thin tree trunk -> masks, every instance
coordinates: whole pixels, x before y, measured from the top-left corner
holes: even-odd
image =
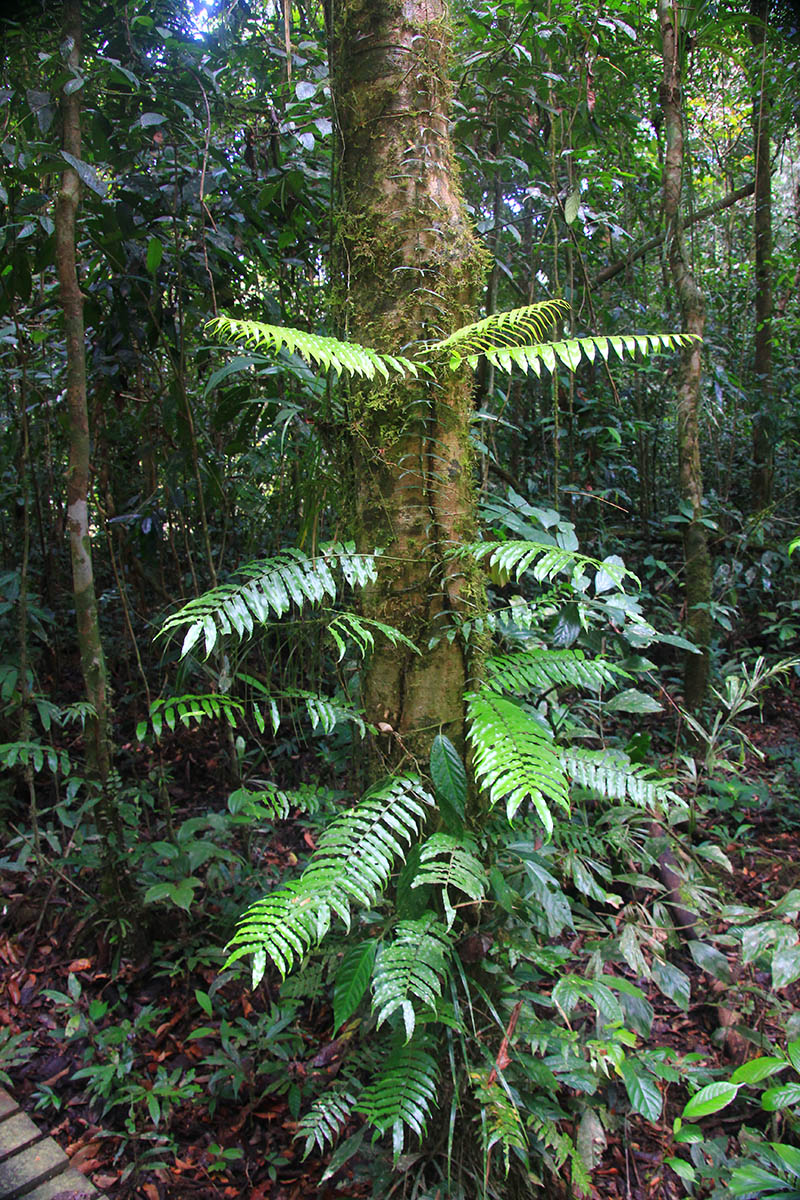
[[[683,349],[678,394],[678,446],[680,496],[691,508],[692,517],[684,532],[685,573],[685,597],[688,623],[694,641],[702,653],[687,655],[684,684],[685,703],[690,710],[696,708],[704,698],[709,670],[711,566],[705,527],[702,523],[703,490],[699,438],[700,391],[702,375],[701,341],[696,339]],[[684,331],[702,338],[705,318],[705,303],[691,269],[684,240],[681,212],[681,196],[684,161],[681,77],[680,16],[676,0],[658,0],[658,14],[662,37],[663,79],[660,91],[666,131],[666,149],[663,174],[666,245],[671,273],[681,308]]]
[[[773,432],[771,427],[772,377],[772,236],[771,213],[770,103],[765,83],[766,63],[766,25],[769,7],[769,0],[751,0],[750,11],[753,20],[750,26],[750,34],[753,47],[753,128],[755,171],[754,233],[755,251],[755,344],[754,366],[757,383],[757,408],[753,420],[753,503],[756,512],[766,508],[772,500],[774,467]]]
[[[440,337],[472,319],[486,264],[466,214],[448,128],[450,27],[447,0],[405,0],[402,6],[379,0],[345,0],[333,17],[333,80],[340,139],[336,249],[341,333],[384,351],[397,351],[420,339]],[[354,472],[354,516],[360,547],[385,549],[378,582],[364,597],[365,614],[389,622],[415,641],[422,655],[378,644],[365,677],[364,698],[368,718],[384,730],[379,750],[387,763],[424,763],[433,737],[441,730],[463,747],[465,714],[463,696],[471,671],[461,639],[453,636],[453,614],[473,613],[484,604],[479,574],[444,556],[450,547],[475,536],[475,500],[470,443],[471,390],[468,378],[442,372],[438,383],[412,379],[352,388],[348,402]]]

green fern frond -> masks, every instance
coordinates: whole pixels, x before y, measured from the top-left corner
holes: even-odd
[[[283,697],[301,701],[309,718],[313,732],[320,728],[324,734],[330,734],[337,725],[344,723],[354,724],[362,738],[366,735],[366,726],[362,715],[357,709],[337,702],[313,692],[297,689],[287,689],[279,694]]]
[[[528,802],[533,804],[549,836],[553,828],[553,820],[548,801],[570,811],[566,777],[558,756],[544,729],[518,706],[484,687],[480,692],[468,696],[469,739],[473,754],[473,765],[476,777],[488,791],[491,807],[504,800],[508,819],[512,819],[521,804]]]
[[[452,353],[451,363],[455,368],[464,359],[499,350],[539,343],[557,320],[568,312],[570,307],[565,301],[556,299],[540,302],[508,311],[494,314],[461,328],[448,337],[430,346],[432,353],[449,349]]]
[[[406,1032],[406,1039],[410,1041],[417,1021],[412,997],[421,1002],[424,1007],[434,1011],[442,991],[442,980],[447,974],[447,961],[451,948],[448,932],[432,912],[426,912],[419,918],[398,923],[392,943],[382,948],[377,959],[373,980],[373,1010],[377,1013],[378,1027],[397,1010],[401,1010]]]
[[[20,740],[0,745],[0,764],[8,770],[17,766],[30,767],[36,772],[40,772],[46,764],[52,773],[60,772],[65,776],[69,774],[71,769],[70,759],[66,751],[57,749],[36,741]]]
[[[326,632],[331,636],[339,651],[339,659],[343,658],[347,648],[345,638],[353,643],[364,656],[374,648],[376,632],[381,634],[393,645],[397,646],[401,645],[420,655],[420,649],[408,638],[397,629],[380,621],[349,612],[344,612],[337,615],[326,624]]]
[[[336,1141],[353,1113],[356,1103],[356,1098],[353,1093],[340,1087],[324,1093],[316,1098],[308,1111],[299,1121],[294,1138],[306,1138],[303,1156],[304,1161],[315,1147],[321,1152]]]
[[[561,765],[574,784],[598,792],[604,799],[628,800],[637,805],[650,808],[679,800],[671,785],[672,781],[658,775],[651,769],[631,763],[627,755],[619,751],[609,750],[590,750],[578,747],[571,747],[560,752]]]
[[[232,728],[236,727],[238,720],[245,712],[242,703],[225,693],[211,693],[209,694],[187,694],[155,700],[150,707],[150,721],[154,733],[157,738],[162,735],[164,724],[173,733],[179,721],[186,728],[193,722],[199,723],[206,719],[225,719]],[[146,722],[141,722],[137,727],[137,735],[140,741],[144,736],[147,726]]]
[[[502,1147],[505,1170],[507,1175],[510,1165],[509,1154],[512,1148],[526,1154],[528,1147],[528,1140],[520,1112],[511,1095],[506,1092],[498,1080],[488,1083],[489,1075],[487,1071],[475,1071],[470,1073],[470,1079],[475,1096],[480,1105],[484,1158],[494,1145],[499,1143]]]
[[[428,885],[441,889],[443,906],[448,930],[452,927],[456,914],[448,891],[453,887],[475,901],[481,900],[485,890],[485,872],[483,864],[477,857],[475,843],[468,837],[461,838],[442,833],[435,833],[420,846],[419,867],[412,885],[412,889]]]
[[[209,322],[209,329],[225,340],[240,342],[252,347],[277,353],[285,349],[289,354],[296,354],[310,365],[341,374],[345,372],[372,380],[378,375],[388,380],[391,374],[418,376],[419,365],[404,357],[384,354],[352,342],[345,342],[333,337],[312,334],[295,328],[274,326],[258,322],[221,316]]]
[[[553,375],[562,364],[569,372],[574,372],[584,358],[591,364],[598,355],[608,363],[612,349],[621,361],[627,353],[634,357],[637,351],[645,355],[658,349],[674,349],[696,340],[696,335],[677,332],[659,334],[599,336],[586,336],[551,342],[485,350],[482,357],[501,370],[509,372],[516,366],[526,373],[532,371],[539,377],[543,368]],[[474,354],[466,359],[473,369],[478,363],[480,355]]]
[[[378,1078],[365,1089],[356,1106],[356,1111],[362,1113],[375,1130],[375,1139],[391,1128],[395,1162],[403,1150],[405,1130],[407,1127],[421,1139],[425,1135],[427,1118],[436,1100],[438,1077],[437,1063],[428,1050],[428,1042],[420,1036],[404,1044],[398,1043],[385,1064]]]
[[[488,558],[489,566],[502,576],[518,580],[530,569],[537,582],[550,582],[560,573],[570,574],[573,581],[590,572],[600,573],[611,578],[620,591],[624,591],[624,581],[627,576],[639,584],[636,576],[622,565],[613,567],[596,559],[580,554],[574,550],[525,540],[470,542],[448,549],[447,557],[471,557],[480,562]]]
[[[333,821],[320,838],[318,846],[301,877],[252,905],[244,914],[231,941],[226,967],[248,954],[253,956],[253,987],[261,981],[269,958],[283,977],[326,936],[335,913],[349,929],[351,901],[368,908],[385,890],[396,858],[404,856],[407,848],[417,837],[433,799],[415,776],[400,776],[373,787],[352,810]]]
[[[332,806],[336,794],[329,789],[309,784],[301,784],[287,792],[268,780],[259,780],[257,790],[243,786],[235,791],[228,797],[228,808],[231,815],[253,823],[265,821],[287,820],[293,811],[315,814],[324,805]]]
[[[238,569],[237,575],[246,577],[245,581],[223,584],[190,601],[166,620],[160,633],[167,635],[185,627],[186,631],[180,653],[182,658],[204,637],[206,657],[210,653],[220,636],[233,635],[242,639],[273,617],[280,618],[294,605],[301,609],[305,604],[320,605],[326,597],[335,601],[339,590],[335,577],[338,571],[349,586],[363,586],[377,578],[376,554],[357,554],[353,543],[342,544],[336,543],[324,548],[312,559],[296,548],[288,548],[272,558],[248,564]]]
[[[487,684],[493,689],[519,695],[535,692],[541,693],[563,686],[599,691],[602,687],[614,684],[619,677],[630,678],[623,669],[600,658],[588,660],[581,649],[553,650],[542,647],[533,647],[526,650],[490,658],[486,665]]]

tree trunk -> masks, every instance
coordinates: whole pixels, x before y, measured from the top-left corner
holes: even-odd
[[[130,878],[123,865],[123,839],[119,812],[107,787],[112,763],[109,686],[99,624],[93,569],[89,509],[89,488],[91,467],[83,313],[83,299],[78,282],[76,260],[76,218],[80,195],[80,177],[70,164],[62,173],[55,214],[56,261],[66,336],[66,369],[69,457],[67,473],[67,523],[70,547],[79,654],[86,696],[94,711],[85,722],[87,774],[97,786],[96,819],[101,836],[104,867],[100,888],[110,914],[129,923],[126,941],[135,946],[143,930],[134,919],[138,912]],[[68,83],[79,76],[81,60],[81,0],[65,0],[62,50],[70,73]],[[62,142],[64,151],[75,159],[81,159],[80,90],[68,93],[66,85],[61,92]]]
[[[335,110],[339,126],[338,191],[335,256],[341,334],[381,350],[397,352],[418,340],[442,337],[471,319],[487,265],[466,214],[448,127],[450,26],[447,0],[344,0],[334,8],[332,49]],[[435,382],[411,379],[351,387],[348,400],[354,515],[359,547],[385,549],[378,581],[364,596],[365,615],[393,624],[417,644],[420,656],[379,643],[367,670],[363,695],[369,720],[382,726],[380,753],[387,765],[424,763],[433,737],[441,730],[464,748],[464,691],[472,671],[459,636],[454,636],[454,614],[474,613],[483,606],[483,591],[478,572],[446,558],[447,549],[474,536],[475,500],[469,432],[472,407],[469,379],[442,371]]]
[[[774,435],[771,427],[772,381],[772,238],[771,213],[770,101],[765,84],[766,60],[766,23],[768,16],[769,0],[751,0],[750,13],[754,19],[750,26],[750,34],[753,47],[753,129],[755,173],[754,235],[755,248],[755,345],[754,364],[757,386],[756,395],[757,407],[753,420],[753,504],[756,512],[766,508],[772,501],[774,465]]]
[[[678,446],[680,497],[690,505],[692,517],[684,533],[685,570],[685,597],[688,624],[694,641],[702,653],[687,655],[684,681],[685,703],[690,710],[699,706],[705,694],[709,669],[711,568],[705,527],[701,521],[703,492],[699,438],[700,389],[702,374],[701,342],[697,339],[683,349],[678,394]],[[665,121],[666,139],[663,180],[664,192],[663,199],[668,259],[682,314],[684,331],[702,338],[705,318],[704,300],[693,275],[686,251],[681,214],[682,175],[684,167],[681,78],[680,15],[676,0],[658,0],[658,15],[662,37],[663,75],[660,96]]]

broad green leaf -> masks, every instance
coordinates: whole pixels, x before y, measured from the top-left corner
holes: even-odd
[[[800,978],[800,945],[795,945],[778,949],[772,958],[772,977],[773,987],[776,991],[786,987]]]
[[[719,1081],[710,1084],[700,1089],[687,1103],[682,1114],[683,1120],[695,1120],[720,1111],[732,1102],[738,1093],[739,1086],[731,1082]]]
[[[800,1103],[800,1083],[791,1083],[784,1086],[772,1088],[765,1091],[761,1098],[762,1108],[766,1111],[778,1111],[784,1108],[792,1107]]]
[[[628,1096],[633,1110],[653,1123],[659,1120],[662,1109],[662,1096],[655,1080],[635,1065],[630,1059],[625,1059],[621,1065],[620,1069]]]
[[[148,245],[146,259],[146,265],[147,271],[151,274],[155,274],[162,260],[163,254],[163,246],[158,238],[153,237],[149,240]]]
[[[671,1167],[671,1169],[683,1179],[690,1183],[694,1182],[696,1178],[695,1169],[685,1160],[674,1157],[669,1157],[664,1159],[665,1164]]]
[[[62,158],[74,169],[83,183],[100,197],[105,199],[108,191],[107,184],[99,178],[95,170],[91,165],[63,150],[60,153]]]
[[[452,818],[448,823],[461,827],[463,824],[467,794],[467,783],[466,770],[460,755],[453,744],[445,735],[440,734],[434,739],[430,753],[430,766],[431,776],[438,799],[442,805],[444,816]]]
[[[725,983],[732,983],[732,977],[729,963],[726,957],[719,951],[706,943],[693,939],[689,944],[689,949],[696,964],[703,970]]]
[[[568,197],[564,206],[564,216],[567,224],[572,224],[577,216],[580,205],[580,193],[576,188]]]
[[[691,995],[691,984],[687,975],[679,969],[671,964],[654,959],[652,966],[652,972],[653,978],[660,991],[682,1009],[687,1011]]]
[[[731,1082],[738,1085],[745,1084],[754,1084],[760,1082],[788,1065],[785,1059],[771,1056],[764,1056],[749,1061],[743,1064],[734,1071],[731,1077]]]

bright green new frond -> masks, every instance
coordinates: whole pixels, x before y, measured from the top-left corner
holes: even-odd
[[[379,1026],[397,1010],[401,1009],[407,1040],[413,1036],[416,1022],[414,1000],[421,1002],[422,1006],[434,1012],[442,990],[442,981],[447,972],[447,962],[451,947],[448,932],[432,912],[426,912],[418,919],[398,923],[392,943],[382,948],[376,963],[373,980],[373,1009],[377,1015]]]
[[[314,814],[325,804],[331,804],[334,794],[331,790],[304,783],[286,792],[270,780],[262,780],[258,790],[245,787],[238,788],[228,797],[228,808],[231,815],[251,823],[287,820],[293,810]]]
[[[624,670],[602,659],[588,660],[581,649],[552,650],[542,647],[534,647],[526,650],[490,658],[486,665],[487,682],[492,689],[519,695],[535,692],[543,693],[553,688],[565,686],[599,691],[601,687],[615,683],[619,677],[629,677]]]
[[[315,1147],[321,1152],[334,1143],[354,1111],[356,1097],[350,1092],[340,1087],[324,1093],[316,1098],[308,1111],[298,1122],[295,1139],[306,1138],[303,1156],[304,1160]]]
[[[282,617],[293,606],[318,605],[326,599],[336,600],[342,585],[335,580],[338,573],[349,586],[362,586],[375,580],[377,571],[375,555],[357,554],[353,544],[336,544],[323,548],[318,556],[311,558],[298,549],[288,548],[272,558],[244,565],[236,573],[245,580],[221,585],[190,601],[165,621],[161,634],[167,634],[186,628],[180,656],[185,656],[203,637],[207,656],[221,636],[234,635],[240,639],[251,635],[256,625],[262,625],[270,619]]]
[[[419,867],[411,888],[429,885],[441,889],[442,898],[448,929],[452,927],[456,914],[450,896],[450,888],[456,888],[474,901],[479,901],[483,896],[485,888],[485,869],[476,854],[476,846],[469,837],[460,838],[443,833],[436,833],[426,840],[420,848]]]
[[[541,725],[518,706],[484,687],[479,693],[468,696],[469,739],[473,753],[475,775],[488,792],[491,805],[504,801],[509,821],[523,803],[533,803],[549,837],[554,827],[549,804],[556,804],[565,810],[569,810],[567,782],[558,754]]]
[[[209,322],[209,329],[226,340],[241,342],[251,347],[278,353],[284,349],[291,354],[296,354],[312,366],[341,373],[345,372],[372,380],[378,375],[388,380],[391,374],[418,376],[419,366],[405,357],[384,354],[352,342],[343,342],[333,337],[312,334],[295,328],[275,326],[258,322],[221,316]]]
[[[544,301],[505,312],[493,314],[456,331],[447,338],[432,345],[430,351],[450,350],[452,354],[451,363],[454,367],[466,358],[491,352],[540,342],[552,327],[553,323],[569,310],[569,305],[564,301],[556,299]]]
[[[334,912],[349,929],[351,901],[368,908],[385,890],[396,858],[403,856],[411,842],[416,839],[433,799],[414,775],[391,779],[371,789],[354,808],[334,821],[321,836],[318,846],[301,877],[252,905],[244,914],[228,947],[230,951],[226,966],[249,954],[253,956],[253,987],[262,979],[269,958],[283,976],[326,936]]]
[[[671,781],[660,776],[648,768],[633,764],[625,753],[609,750],[591,750],[575,747],[561,751],[560,758],[562,766],[572,782],[580,786],[597,792],[606,799],[628,800],[640,806],[648,808],[678,799],[671,787]]]
[[[376,1138],[391,1128],[395,1161],[402,1154],[405,1128],[408,1128],[421,1139],[425,1135],[427,1118],[436,1100],[438,1077],[438,1067],[422,1036],[397,1045],[384,1066],[379,1077],[364,1090],[355,1110],[363,1114],[376,1131]]]
[[[486,349],[468,356],[469,365],[475,367],[481,354],[496,367],[509,373],[515,366],[526,372],[533,371],[538,377],[543,369],[552,374],[562,365],[571,372],[575,371],[584,358],[591,364],[598,354],[607,362],[612,349],[620,360],[627,354],[635,356],[637,350],[644,354],[661,349],[669,349],[685,345],[695,339],[695,335],[678,332],[666,334],[587,336],[551,342]]]
[[[287,689],[278,694],[283,697],[300,701],[305,709],[314,731],[318,729],[329,735],[337,725],[344,723],[354,724],[359,731],[361,737],[365,737],[366,727],[362,714],[356,709],[329,699],[316,693],[300,689]]]
[[[448,557],[471,557],[478,561],[488,559],[489,567],[503,576],[519,580],[529,569],[538,582],[551,582],[559,573],[570,574],[573,580],[592,573],[596,580],[599,574],[604,581],[607,576],[622,592],[625,578],[637,579],[625,566],[614,567],[570,549],[523,540],[489,541],[464,544],[448,550]]]

